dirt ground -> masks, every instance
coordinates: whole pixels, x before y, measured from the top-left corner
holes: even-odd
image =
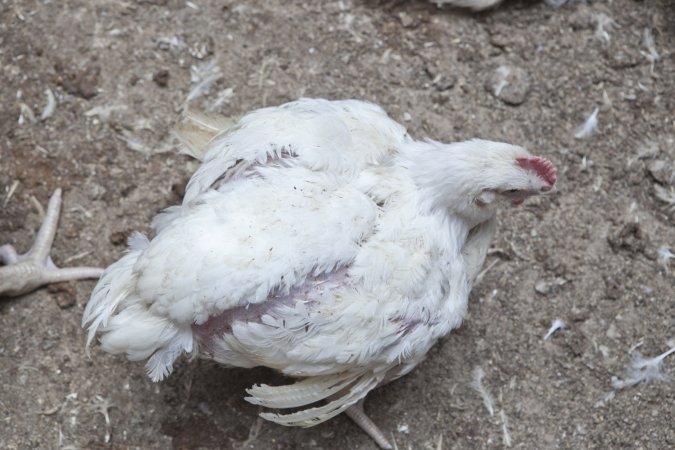
[[[124,241],[131,230],[147,231],[153,214],[180,200],[185,183],[198,164],[177,152],[169,132],[191,93],[190,106],[231,116],[305,96],[366,99],[379,103],[415,136],[450,141],[479,137],[520,144],[551,159],[559,169],[559,195],[501,212],[499,232],[487,264],[494,264],[473,292],[465,324],[437,345],[413,373],[371,394],[365,408],[401,449],[436,449],[442,437],[442,449],[675,448],[675,389],[673,383],[657,382],[614,391],[611,377],[620,376],[637,351],[653,357],[675,345],[675,260],[658,259],[659,247],[675,248],[675,217],[655,194],[657,185],[669,189],[675,184],[675,5],[667,0],[572,1],[557,9],[540,2],[507,1],[496,10],[474,15],[420,1],[222,1],[0,0],[0,244],[13,243],[22,252],[30,247],[41,218],[36,203],[44,206],[55,187],[64,188],[64,208],[52,255],[58,265],[109,265],[124,253]],[[258,409],[243,400],[244,389],[256,382],[277,382],[277,376],[266,370],[226,370],[204,361],[182,362],[168,381],[153,385],[141,365],[94,350],[90,359],[85,354],[81,316],[94,282],[86,281],[43,288],[29,295],[0,300],[0,449],[71,448],[375,449],[374,443],[344,416],[310,429],[289,429],[257,419]],[[468,386],[477,365],[485,371],[484,385],[494,398],[494,416],[489,415],[478,394]],[[577,140],[575,130],[598,107],[599,127],[590,137]],[[552,320],[560,318],[569,326],[544,340]],[[665,368],[675,367],[675,354],[664,361]]]

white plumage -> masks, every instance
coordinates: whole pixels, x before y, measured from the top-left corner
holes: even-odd
[[[310,426],[333,417],[363,399],[376,386],[411,371],[440,337],[459,325],[465,315],[471,283],[480,270],[493,234],[496,206],[508,201],[518,205],[527,196],[550,191],[555,182],[555,170],[547,160],[532,156],[520,147],[480,140],[447,145],[432,141],[416,142],[379,107],[365,102],[304,99],[281,106],[254,111],[229,128],[218,119],[195,115],[178,133],[195,157],[203,156],[203,163],[188,184],[183,204],[166,210],[153,221],[157,235],[150,241],[140,234],[131,237],[129,253],[107,269],[95,289],[82,320],[89,328],[88,345],[99,331],[103,350],[146,361],[150,378],[160,380],[169,374],[177,357],[184,353],[213,359],[225,365],[243,367],[267,366],[303,380],[289,386],[253,386],[248,401],[272,408],[305,408],[293,414],[264,413],[262,417],[286,425]],[[312,405],[326,399],[326,405]]]

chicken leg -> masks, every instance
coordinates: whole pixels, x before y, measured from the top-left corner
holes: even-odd
[[[19,255],[11,245],[0,246],[0,270],[0,296],[18,296],[29,292],[43,285],[56,282],[75,280],[85,278],[100,278],[104,269],[88,267],[58,268],[53,262],[49,254],[55,235],[61,207],[61,189],[56,189],[50,199],[45,217],[32,247],[26,254]]]
[[[372,438],[381,449],[390,450],[394,448],[389,442],[382,431],[378,427],[366,414],[363,407],[364,399],[361,399],[355,404],[345,410],[345,414],[349,417],[365,432]]]

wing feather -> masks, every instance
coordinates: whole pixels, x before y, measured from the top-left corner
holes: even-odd
[[[342,390],[354,381],[353,377],[347,377],[343,374],[337,375],[321,376],[308,378],[290,385],[282,386],[254,385],[246,391],[251,396],[244,399],[251,403],[271,408],[290,408],[303,406],[320,401]]]
[[[389,118],[381,108],[373,104],[357,101],[331,101],[316,99],[303,99],[277,107],[264,108],[247,114],[232,128],[215,136],[209,143],[209,150],[205,155],[203,164],[192,177],[186,189],[184,203],[191,203],[200,194],[213,187],[217,180],[230,178],[228,172],[238,165],[241,170],[255,164],[264,165],[270,159],[279,159],[283,154],[295,157],[304,166],[313,170],[323,170],[334,173],[353,173],[391,153],[407,136],[405,128]]]
[[[353,376],[350,380],[353,384],[348,388],[344,394],[336,398],[321,406],[308,408],[292,413],[285,414],[264,412],[259,415],[265,419],[286,426],[291,426],[310,427],[316,425],[332,418],[338,415],[363,398],[383,380],[384,374],[376,374],[369,372],[361,375]],[[307,380],[310,384],[314,377]]]

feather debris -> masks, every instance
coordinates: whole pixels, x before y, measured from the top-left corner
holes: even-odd
[[[3,207],[6,207],[10,200],[14,194],[19,184],[19,180],[15,180],[10,187],[3,204]]]
[[[671,187],[669,190],[659,185],[655,185],[655,193],[657,198],[663,202],[668,203],[666,207],[670,213],[675,212],[675,188]]]
[[[102,105],[96,106],[86,111],[84,114],[87,117],[97,116],[102,122],[107,122],[113,112],[117,110],[121,110],[127,107],[123,105],[117,105],[113,104],[111,105]]]
[[[213,60],[209,61],[190,68],[192,86],[187,97],[186,102],[189,102],[201,96],[207,92],[215,82],[222,78],[223,75],[219,66]]]
[[[669,247],[663,246],[657,250],[657,256],[659,264],[664,268],[668,268],[669,264],[669,260],[675,258],[675,254],[672,253]]]
[[[508,418],[505,413],[503,409],[499,411],[502,425],[503,439],[503,443],[505,447],[512,447],[512,440],[509,428]]]
[[[234,95],[234,89],[231,87],[222,90],[216,95],[216,99],[212,105],[208,108],[210,111],[214,111],[218,109],[224,103],[230,103],[230,101]]]
[[[139,138],[135,136],[130,132],[123,129],[121,138],[126,144],[129,149],[145,154],[151,153],[151,149],[148,148]]]
[[[607,393],[592,406],[595,408],[599,408],[603,407],[612,400],[614,399],[615,395],[615,391],[610,391]]]
[[[479,394],[482,400],[484,405],[488,412],[490,416],[494,416],[494,401],[491,395],[485,387],[483,383],[483,379],[485,378],[485,373],[483,369],[478,365],[473,372],[473,378],[469,386]]]
[[[645,28],[643,35],[643,43],[647,50],[647,52],[641,51],[641,52],[647,59],[650,62],[652,73],[654,68],[655,63],[660,60],[660,56],[656,49],[653,36],[651,31],[649,28]]]
[[[543,339],[548,340],[555,333],[560,330],[568,328],[565,322],[560,319],[555,319]]]
[[[648,383],[654,381],[669,381],[670,377],[662,371],[662,364],[664,359],[670,354],[675,352],[675,346],[660,355],[653,358],[646,359],[638,352],[627,368],[624,379],[621,379],[615,376],[612,377],[612,387],[616,390],[624,389],[642,383]]]
[[[596,107],[595,109],[582,125],[577,128],[573,136],[577,139],[583,139],[587,138],[591,136],[598,126],[598,118],[599,108]]]
[[[42,221],[43,221],[45,216],[45,212],[44,208],[35,196],[31,195],[30,200],[37,212],[41,222]]]
[[[611,41],[611,37],[609,33],[617,23],[609,16],[603,13],[600,13],[594,16],[596,22],[596,26],[595,37],[608,43]]]
[[[34,114],[31,108],[23,102],[19,104],[20,112],[18,123],[21,127],[25,122],[35,123],[36,119]]]
[[[40,120],[43,121],[52,116],[55,110],[56,106],[56,102],[55,97],[51,89],[48,88],[44,91],[47,98],[47,102],[40,115]]]
[[[511,69],[507,66],[502,65],[498,67],[496,71],[497,75],[497,79],[493,85],[494,93],[498,98],[502,91],[508,84],[507,79],[511,72]]]
[[[409,427],[409,425],[405,423],[397,425],[397,430],[399,433],[403,433],[408,434],[410,430]]]

